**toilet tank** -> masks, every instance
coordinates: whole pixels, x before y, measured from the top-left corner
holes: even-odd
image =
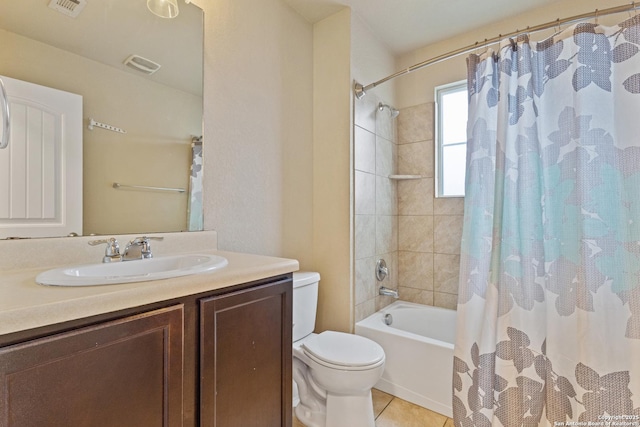
[[[315,272],[297,272],[293,274],[293,340],[294,342],[305,337],[313,332],[315,325],[318,297],[318,288],[320,277],[319,273]]]

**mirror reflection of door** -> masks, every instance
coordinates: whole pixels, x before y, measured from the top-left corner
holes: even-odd
[[[82,234],[82,96],[11,78],[0,76],[5,85],[11,113],[11,129],[8,147],[0,152],[0,238],[15,237],[59,236],[73,233]]]
[[[202,204],[189,203],[189,192],[136,191],[113,189],[113,182],[130,185],[189,189],[190,167],[192,163],[191,137],[203,135],[202,94],[203,59],[203,10],[195,5],[179,1],[180,14],[172,19],[164,19],[152,14],[144,0],[85,1],[78,2],[64,1],[73,11],[73,17],[61,11],[55,0],[22,0],[17,2],[0,1],[0,74],[13,78],[81,95],[83,100],[83,123],[82,230],[73,230],[84,235],[144,234],[202,229],[187,215],[195,215]],[[160,64],[160,68],[151,75],[123,63],[132,56]],[[123,134],[99,128],[92,131],[86,127],[92,119],[127,131]],[[35,237],[21,232],[20,237]]]

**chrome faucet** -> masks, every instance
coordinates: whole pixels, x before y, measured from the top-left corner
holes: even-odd
[[[376,264],[376,277],[378,281],[382,281],[386,278],[389,273],[389,270],[384,259],[379,259]]]
[[[379,289],[379,295],[386,296],[390,296],[396,299],[400,298],[399,297],[399,294],[397,290],[388,288],[383,286],[382,285]]]
[[[115,238],[112,237],[107,239],[102,239],[90,241],[88,243],[89,245],[94,246],[101,244],[107,244],[102,262],[105,263],[113,262],[122,261],[122,257],[120,253],[120,250],[118,242]]]
[[[152,251],[151,249],[150,240],[155,240],[159,241],[163,240],[163,237],[150,237],[145,236],[141,237],[137,237],[126,244],[124,252],[122,256],[122,260],[125,261],[141,259],[148,259],[153,257]]]
[[[159,241],[163,240],[163,237],[152,237],[142,236],[134,239],[127,243],[124,250],[124,253],[120,254],[120,249],[118,241],[113,237],[106,239],[93,240],[88,242],[89,245],[93,246],[101,244],[107,244],[102,262],[105,263],[153,258],[153,255],[151,249],[150,240],[155,240]]]

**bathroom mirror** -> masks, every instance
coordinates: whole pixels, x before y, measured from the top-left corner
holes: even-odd
[[[171,19],[158,17],[149,11],[145,0],[24,0],[18,1],[0,0],[0,75],[29,82],[82,96],[83,164],[83,207],[83,229],[78,232],[87,235],[184,231],[189,229],[189,214],[201,218],[201,204],[188,202],[194,151],[201,151],[202,123],[203,43],[203,11],[193,4],[179,0],[179,15]],[[90,126],[92,120],[105,125]]]

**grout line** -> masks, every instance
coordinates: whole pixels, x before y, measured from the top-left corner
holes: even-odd
[[[395,395],[384,407],[376,417],[375,419],[377,420],[384,412],[388,407],[391,403],[392,401],[396,399]]]

